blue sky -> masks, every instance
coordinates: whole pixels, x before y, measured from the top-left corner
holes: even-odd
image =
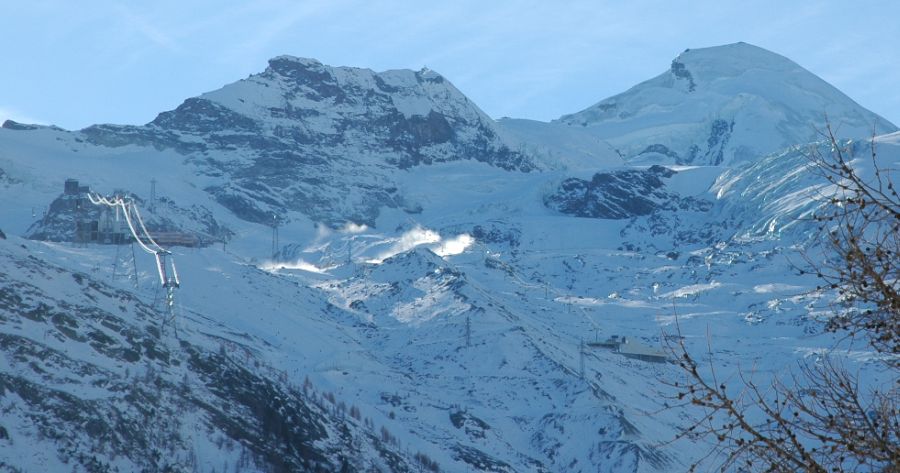
[[[249,2],[199,0],[115,1],[90,0],[68,1],[3,1],[0,28],[3,60],[0,64],[0,120],[50,123],[74,130],[95,123],[144,124],[185,99],[264,70],[268,58],[283,54],[317,58],[327,64],[366,67],[377,70],[428,67],[442,73],[493,117],[507,116],[548,120],[579,110],[663,72],[675,56],[684,49],[746,41],[791,58],[888,120],[900,125],[900,1],[690,1],[473,1],[312,1],[256,0]]]

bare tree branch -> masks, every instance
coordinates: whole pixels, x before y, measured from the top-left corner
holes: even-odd
[[[875,138],[870,144],[872,177],[868,178],[854,164],[852,144],[839,142],[829,124],[822,133],[831,152],[824,155],[816,145],[807,155],[823,178],[830,184],[833,191],[815,217],[824,238],[824,260],[804,255],[807,265],[801,272],[812,272],[825,283],[818,290],[835,293],[838,301],[825,325],[826,330],[861,338],[882,357],[891,379],[889,384],[861,389],[858,374],[850,372],[839,360],[827,355],[813,362],[801,362],[796,369],[761,385],[748,372],[738,371],[739,391],[730,390],[717,374],[711,344],[707,333],[708,374],[698,370],[698,361],[686,350],[676,312],[677,337],[678,343],[668,347],[681,369],[682,380],[666,383],[672,388],[675,407],[694,406],[701,413],[675,438],[713,442],[707,454],[691,465],[690,472],[705,466],[718,471],[817,472],[900,472],[900,286],[900,198],[893,184],[891,170],[878,163]]]

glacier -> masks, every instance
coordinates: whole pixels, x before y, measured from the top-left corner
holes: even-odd
[[[97,125],[76,131],[7,122],[0,130],[0,301],[0,471],[214,471],[532,471],[635,472],[680,471],[704,452],[704,444],[668,444],[687,423],[684,412],[667,408],[667,380],[678,379],[677,367],[628,358],[590,344],[617,334],[662,350],[677,335],[693,350],[710,350],[726,375],[751,368],[762,377],[783,376],[793,363],[831,350],[859,369],[865,382],[885,382],[874,354],[821,329],[836,295],[817,289],[816,277],[796,271],[801,252],[814,257],[821,251],[815,226],[801,219],[825,204],[829,189],[806,158],[825,113],[862,156],[875,128],[879,162],[886,168],[900,163],[898,129],[787,59],[746,43],[686,51],[660,76],[558,121],[493,120],[435,71],[385,71],[327,66],[311,59],[276,56],[265,71],[194,98],[145,125]],[[174,323],[162,324],[161,292],[151,257],[131,257],[130,247],[73,241],[71,216],[52,206],[70,177],[104,195],[124,190],[134,196],[150,223],[202,235],[202,247],[172,247],[181,279]],[[155,203],[150,197],[150,178],[157,179]]]

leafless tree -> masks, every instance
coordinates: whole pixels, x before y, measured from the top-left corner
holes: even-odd
[[[754,371],[741,371],[725,380],[718,375],[710,346],[703,366],[684,346],[683,338],[672,348],[684,375],[681,381],[671,383],[676,408],[686,408],[700,413],[678,437],[711,444],[707,454],[691,466],[691,472],[707,466],[719,471],[816,472],[900,472],[900,307],[900,198],[893,184],[891,170],[878,164],[875,138],[871,143],[871,167],[866,175],[852,151],[853,144],[839,141],[829,125],[823,133],[827,154],[818,145],[807,154],[828,184],[829,195],[821,210],[814,218],[824,236],[824,259],[806,257],[806,271],[814,273],[823,283],[817,290],[836,294],[837,301],[824,329],[845,334],[864,341],[880,355],[881,366],[890,379],[887,384],[865,387],[860,385],[859,377],[836,358],[827,355],[815,361],[801,363],[796,370],[780,378],[761,381]]]
[[[815,167],[834,188],[829,204],[816,218],[827,242],[826,257],[823,262],[807,259],[807,264],[824,283],[825,289],[837,290],[841,302],[852,310],[836,311],[826,324],[826,330],[843,331],[855,337],[860,336],[873,348],[882,353],[897,354],[900,350],[900,250],[900,197],[893,184],[892,169],[883,167],[878,163],[875,138],[870,141],[871,176],[867,179],[854,165],[851,144],[839,142],[829,124],[824,133],[831,152],[824,156],[820,147],[813,147],[807,155],[814,161]]]

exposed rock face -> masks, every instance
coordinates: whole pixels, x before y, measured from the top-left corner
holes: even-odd
[[[590,181],[574,178],[567,179],[561,183],[557,190],[544,198],[545,205],[562,213],[582,217],[610,219],[622,219],[647,215],[658,209],[677,209],[708,210],[712,204],[704,200],[688,197],[682,197],[666,189],[664,179],[671,177],[677,172],[662,166],[655,165],[645,170],[632,169],[595,174]]]
[[[692,92],[696,90],[696,84],[690,71],[686,68],[684,64],[680,62],[676,59],[673,59],[671,66],[670,71],[675,78],[686,80],[688,84],[688,91]]]
[[[492,123],[442,78],[428,71],[371,72],[287,57],[272,59],[268,71],[191,100],[144,126],[99,125],[74,133],[38,127],[0,130],[0,200],[20,204],[5,210],[0,245],[0,471],[82,471],[433,471],[435,454],[442,471],[617,472],[680,471],[705,452],[705,446],[667,444],[685,425],[684,412],[659,407],[666,397],[657,380],[673,366],[651,365],[579,343],[615,333],[664,345],[669,308],[689,306],[691,315],[682,319],[686,343],[700,342],[712,322],[721,335],[705,338],[718,356],[759,361],[760,373],[776,373],[787,361],[832,348],[834,339],[812,338],[814,308],[836,300],[816,289],[813,275],[797,275],[789,255],[817,237],[809,216],[823,205],[822,181],[798,147],[733,166],[749,139],[744,116],[719,113],[714,77],[727,79],[751,63],[739,45],[734,68],[717,55],[713,76],[699,55],[679,57],[641,108],[626,100],[597,105],[603,124],[518,123],[519,136],[542,136],[541,172],[527,173],[529,159],[507,146]],[[166,172],[165,194],[144,217],[172,227],[217,233],[222,221],[235,230],[233,243],[177,253],[183,283],[178,292],[178,334],[161,318],[162,290],[139,258],[124,263],[115,248],[31,242],[18,237],[50,201],[48,217],[31,229],[43,239],[65,239],[74,227],[73,197],[57,198],[59,182],[77,178],[108,191],[124,188],[137,194],[157,171]],[[272,223],[272,213],[299,219],[298,211],[327,224],[377,221],[380,227],[292,225],[282,229],[280,251],[264,227],[234,218],[210,196],[248,222]],[[879,154],[886,164],[900,162],[900,136],[879,138]],[[700,117],[672,112],[686,105],[709,99],[712,107]],[[608,140],[590,134],[602,129],[617,134]],[[306,374],[326,391],[307,386]],[[695,164],[665,167],[654,162]],[[420,215],[383,211],[389,207]]]
[[[44,215],[30,226],[26,233],[26,237],[37,240],[84,243],[92,242],[122,244],[133,240],[123,217],[118,209],[91,203],[88,197],[89,187],[85,186],[73,193],[64,192],[51,202]],[[218,222],[213,216],[210,210],[194,203],[187,207],[181,207],[170,199],[163,197],[151,205],[138,197],[125,191],[118,191],[118,195],[123,196],[142,208],[142,217],[150,232],[176,232],[195,237],[197,246],[205,246],[216,241],[226,241],[232,236],[232,231]]]
[[[496,124],[439,74],[426,70],[419,71],[401,70],[376,73],[368,69],[329,67],[314,60],[283,56],[272,59],[266,71],[202,96],[188,99],[174,110],[164,112],[144,127],[99,125],[81,131],[91,143],[112,146],[134,144],[173,149],[184,154],[217,182],[206,189],[241,218],[261,223],[292,210],[305,213],[315,220],[337,225],[349,221],[372,224],[382,208],[397,208],[416,213],[418,205],[406,201],[392,182],[389,170],[457,160],[474,160],[512,171],[529,171],[536,168],[531,159],[512,149],[497,132]]]
[[[19,123],[15,121],[11,120],[5,120],[0,128],[22,131],[27,131],[34,130],[42,128],[40,125],[26,124]]]

